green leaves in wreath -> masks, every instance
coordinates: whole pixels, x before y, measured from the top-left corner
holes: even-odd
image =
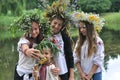
[[[55,44],[50,41],[46,39],[43,39],[40,43],[40,45],[39,43],[37,47],[36,45],[36,49],[38,49],[42,51],[44,49],[42,48],[47,48],[51,49],[52,52],[55,56],[59,50]]]
[[[44,19],[42,15],[42,11],[41,11],[38,9],[33,9],[35,10],[30,10],[23,13],[23,15],[15,19],[13,23],[11,24],[10,29],[10,30],[13,34],[13,36],[16,32],[20,31],[24,31],[27,32],[31,29],[32,25],[33,20],[34,21],[38,23],[41,28],[43,35],[46,36],[50,34],[50,26],[49,28],[48,24],[45,23],[47,23]]]

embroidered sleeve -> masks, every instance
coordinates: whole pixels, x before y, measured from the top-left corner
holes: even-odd
[[[27,39],[23,38],[21,38],[18,43],[17,49],[18,51],[22,51],[21,46],[23,44],[28,44],[29,41]]]
[[[95,64],[99,66],[101,69],[103,67],[104,57],[104,45],[102,41],[103,40],[97,42],[97,51],[93,59],[94,63]]]

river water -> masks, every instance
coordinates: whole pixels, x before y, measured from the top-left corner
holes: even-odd
[[[117,57],[119,58],[111,59],[108,61],[108,70],[103,72],[103,80],[120,80],[120,56]]]

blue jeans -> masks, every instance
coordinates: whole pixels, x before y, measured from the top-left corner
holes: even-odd
[[[97,72],[99,73],[95,73],[92,78],[92,80],[102,80],[102,72]]]

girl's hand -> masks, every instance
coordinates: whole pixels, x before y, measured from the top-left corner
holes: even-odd
[[[85,80],[91,80],[92,76],[92,74],[90,74],[86,75],[87,79]]]
[[[34,55],[38,57],[38,58],[42,58],[45,57],[41,54],[40,50],[34,49]]]
[[[25,53],[26,55],[35,59],[39,60],[40,56],[41,56],[40,51],[32,48],[31,49],[27,49]]]
[[[59,76],[60,69],[58,67],[54,67],[56,68],[51,69],[53,75],[57,76],[58,74]]]
[[[23,53],[27,56],[30,57],[34,58],[38,60],[39,60],[40,56],[41,58],[41,54],[40,50],[39,50],[32,48],[28,48],[30,47],[26,44],[22,44],[22,47],[21,45]]]
[[[82,73],[80,74],[81,80],[87,80],[87,78],[85,73]]]
[[[39,75],[38,66],[39,65],[35,65],[33,69],[33,72],[34,80],[38,80]]]

